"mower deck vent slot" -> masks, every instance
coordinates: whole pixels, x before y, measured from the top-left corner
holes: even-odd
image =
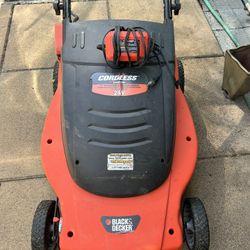
[[[81,32],[80,37],[80,47],[82,50],[85,46],[85,32]]]
[[[141,146],[146,145],[152,143],[152,142],[153,141],[148,138],[143,138],[143,139],[131,141],[123,142],[110,142],[97,140],[93,139],[94,140],[90,140],[87,142],[91,145],[108,148],[127,148]]]
[[[127,111],[113,111],[99,110],[89,109],[88,112],[90,114],[101,117],[114,118],[129,118],[134,117],[143,116],[151,112],[151,110],[149,109],[142,109]]]
[[[77,45],[77,33],[74,33],[72,39],[72,48],[75,48]]]
[[[95,131],[106,133],[114,133],[119,134],[140,132],[141,131],[151,128],[152,126],[148,124],[144,123],[143,124],[139,124],[132,126],[110,126],[94,125],[89,125],[88,128]]]

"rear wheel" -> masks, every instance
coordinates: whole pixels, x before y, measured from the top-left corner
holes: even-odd
[[[189,198],[184,201],[183,212],[183,216],[184,232],[187,245],[190,250],[208,250],[209,248],[209,228],[207,216],[205,209],[200,199],[196,198]]]
[[[53,76],[52,80],[53,88],[53,93],[54,95],[56,91],[58,86],[58,77],[59,65],[58,61],[56,61],[53,69]]]
[[[178,60],[178,64],[179,78],[179,85],[183,93],[184,93],[185,89],[185,78],[184,67],[182,61]]]
[[[31,242],[32,250],[53,250],[57,249],[58,245],[59,234],[58,227],[58,223],[57,223],[53,225],[53,219],[56,207],[56,202],[52,200],[43,200],[45,201],[41,201],[36,210],[35,213],[33,220],[31,236]]]

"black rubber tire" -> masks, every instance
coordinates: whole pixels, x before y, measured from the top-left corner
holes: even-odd
[[[200,199],[196,198],[188,198],[184,201],[182,217],[183,216],[184,233],[187,245],[190,250],[207,250],[209,249],[210,241],[210,237],[208,220],[206,212],[203,204]]]
[[[182,61],[178,60],[178,64],[179,78],[179,85],[183,93],[184,93],[185,89],[185,76],[184,67]]]
[[[54,241],[52,239],[52,230],[53,220],[56,202],[52,200],[44,200],[39,203],[39,204],[35,212],[33,219],[32,229],[31,236],[31,246],[32,250],[52,250],[57,249],[58,243],[58,232]],[[58,227],[55,229],[58,230]]]
[[[53,72],[52,85],[53,83],[53,95],[55,94],[58,86],[58,78],[59,64],[57,60],[54,65]]]

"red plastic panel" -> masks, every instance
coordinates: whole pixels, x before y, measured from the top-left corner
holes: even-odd
[[[63,39],[63,34],[62,25],[61,23],[57,23],[56,25],[55,23],[55,52],[57,56],[60,56],[61,54]]]
[[[179,88],[176,91],[176,109],[177,113],[176,118],[177,123],[176,132],[176,138],[172,168],[168,179],[157,189],[145,195],[129,198],[108,198],[95,195],[87,192],[76,185],[70,175],[64,153],[62,137],[60,109],[61,101],[61,64],[59,61],[59,83],[57,91],[52,101],[46,120],[43,132],[41,146],[42,161],[47,178],[60,201],[63,221],[62,230],[60,237],[60,246],[62,250],[97,249],[121,250],[125,249],[142,250],[157,250],[161,249],[168,250],[174,250],[181,249],[183,241],[182,228],[182,223],[180,213],[180,207],[182,195],[194,171],[197,155],[197,139],[191,115],[184,96]],[[126,234],[113,234],[106,231],[101,222],[101,216],[131,216],[134,215],[139,215],[141,219],[137,228],[134,232]]]

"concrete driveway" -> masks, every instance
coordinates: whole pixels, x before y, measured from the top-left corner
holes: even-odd
[[[40,158],[40,138],[44,120],[52,97],[52,67],[55,61],[53,36],[54,22],[61,20],[54,15],[51,4],[3,4],[0,10],[0,65],[1,69],[0,80],[0,156],[0,249],[23,250],[30,249],[30,235],[32,219],[37,204],[43,199],[49,199],[55,197],[43,173]],[[250,246],[250,132],[250,113],[243,100],[239,99],[235,102],[225,99],[221,91],[224,59],[223,54],[196,0],[182,0],[183,6],[180,16],[175,18],[177,56],[182,58],[184,63],[187,83],[186,96],[193,114],[199,139],[199,159],[197,163],[197,170],[187,191],[187,196],[199,196],[204,202],[209,216],[211,235],[211,250],[248,250]],[[126,18],[159,21],[163,19],[162,0],[127,0],[125,6],[118,0],[73,2],[73,9],[84,19]]]

